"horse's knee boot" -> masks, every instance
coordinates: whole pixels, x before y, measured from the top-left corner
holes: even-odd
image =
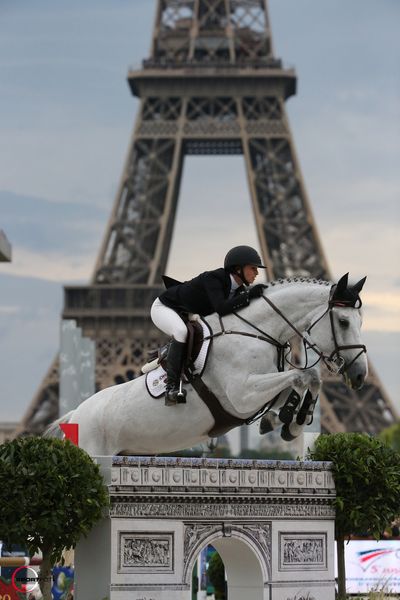
[[[297,425],[304,426],[307,416],[311,412],[312,417],[312,411],[315,403],[314,402],[310,390],[307,390],[304,399],[300,408],[297,415],[296,421]]]
[[[284,405],[279,412],[279,418],[282,423],[289,425],[292,421],[294,417],[294,413],[301,400],[300,395],[293,389],[289,396]]]

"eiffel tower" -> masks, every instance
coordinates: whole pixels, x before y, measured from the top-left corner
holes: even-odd
[[[244,155],[250,195],[261,252],[270,278],[283,278],[295,276],[332,279],[313,217],[294,148],[284,101],[296,92],[296,75],[293,69],[284,68],[282,61],[274,56],[266,0],[158,0],[150,59],[144,60],[140,70],[129,70],[128,78],[131,91],[141,102],[126,163],[90,285],[65,288],[63,318],[76,320],[85,335],[96,341],[96,381],[98,389],[131,379],[138,375],[148,350],[164,341],[162,334],[152,325],[149,316],[150,305],[161,290],[161,276],[165,271],[174,227],[184,155]],[[369,379],[361,392],[351,391],[337,378],[325,374],[321,397],[322,429],[328,432],[351,431],[378,432],[395,421],[396,413],[371,367]],[[58,362],[55,358],[16,433],[40,433],[49,422],[58,416]]]

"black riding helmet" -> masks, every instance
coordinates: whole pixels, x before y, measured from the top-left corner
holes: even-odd
[[[246,265],[251,265],[260,268],[266,268],[262,263],[262,261],[257,251],[253,247],[243,245],[241,246],[237,246],[228,251],[224,261],[224,269],[231,273],[237,273],[244,283],[249,286],[249,284],[244,277],[243,272],[243,267]],[[237,271],[238,266],[239,270]]]

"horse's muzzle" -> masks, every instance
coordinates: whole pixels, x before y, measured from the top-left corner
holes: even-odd
[[[357,390],[362,388],[367,375],[367,370],[366,366],[357,364],[352,364],[347,370],[346,367],[343,374],[345,383],[351,388]]]

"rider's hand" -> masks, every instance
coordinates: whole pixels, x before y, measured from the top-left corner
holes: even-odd
[[[256,284],[249,289],[249,299],[261,297],[266,286],[263,284]]]

